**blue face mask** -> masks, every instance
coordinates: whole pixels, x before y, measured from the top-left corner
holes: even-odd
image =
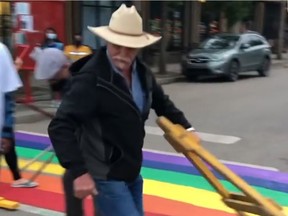
[[[46,36],[48,39],[56,39],[57,38],[57,34],[53,33],[47,33]]]

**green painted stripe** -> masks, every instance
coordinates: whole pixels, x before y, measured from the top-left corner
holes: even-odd
[[[182,173],[171,171],[156,169],[143,167],[141,172],[144,178],[154,180],[175,184],[180,185],[193,187],[210,191],[215,191],[213,187],[209,184],[205,178],[201,176]],[[281,205],[288,206],[288,200],[287,198],[288,194],[281,192],[260,187],[252,186],[263,195],[272,199],[279,203]],[[16,147],[18,154],[20,158],[29,159],[33,158],[43,151],[22,147]],[[230,192],[239,192],[231,183],[227,181],[222,180],[220,181]],[[40,158],[40,162],[41,161],[48,159],[49,154]],[[59,163],[56,157],[52,162],[57,164]]]
[[[32,159],[41,153],[42,151],[34,149],[27,148],[23,147],[16,147],[16,149],[18,156],[19,157],[23,159]],[[50,155],[50,154],[51,153],[43,155],[40,159],[39,157],[39,161],[44,161],[48,159]],[[53,163],[57,163],[57,164],[59,163],[57,158],[55,156],[52,161]]]
[[[178,173],[176,172],[163,170],[148,168],[143,167],[141,172],[144,178],[173,184],[193,187],[210,191],[215,191],[213,187],[209,184],[205,178],[201,176],[193,175],[182,173]],[[278,203],[283,206],[288,206],[288,194],[286,193],[281,192],[260,187],[253,186],[253,188],[266,197],[274,200]],[[233,186],[230,182],[222,180],[220,181],[224,186],[225,188],[231,192],[239,192],[239,190]]]

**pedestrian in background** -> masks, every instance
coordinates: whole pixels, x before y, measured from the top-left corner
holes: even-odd
[[[23,63],[20,58],[16,58],[15,62],[13,62],[12,56],[7,48],[4,44],[0,42],[0,57],[1,61],[0,68],[0,126],[1,148],[1,154],[4,154],[6,162],[11,172],[14,182],[10,185],[13,187],[36,187],[38,184],[35,182],[31,182],[27,180],[22,178],[18,165],[18,159],[16,151],[16,147],[14,131],[14,120],[15,104],[14,93],[18,88],[22,86],[20,79],[17,72],[20,68]]]
[[[49,48],[56,48],[60,50],[63,50],[64,48],[64,44],[58,38],[58,37],[57,33],[55,29],[51,27],[50,27],[45,30],[45,38],[42,44],[41,43],[41,47],[42,49]]]
[[[65,46],[64,51],[65,55],[67,56],[71,63],[72,63],[88,55],[92,54],[92,51],[90,47],[86,45],[84,45],[82,39],[82,35],[79,33],[75,34],[74,33],[73,40],[73,44]]]
[[[53,92],[57,92],[57,97],[53,102],[53,106],[57,107],[60,105],[64,90],[65,87],[68,79],[70,77],[69,68],[70,63],[64,53],[60,50],[56,48],[46,48],[41,51],[38,55],[35,66],[35,78],[38,80],[47,80],[49,84],[51,89]]]
[[[64,46],[63,42],[61,42],[58,38],[57,33],[55,29],[51,27],[50,27],[45,30],[44,40],[42,44],[38,43],[33,50],[30,55],[30,56],[35,62],[39,62],[40,61],[39,59],[45,49],[57,49],[63,52]],[[52,106],[54,107],[58,107],[61,100],[61,94],[62,96],[61,90],[64,85],[65,85],[64,80],[59,80],[58,78],[57,82],[49,80],[50,81],[48,81],[51,92],[52,100]],[[43,76],[48,77],[55,72],[53,69],[53,65],[51,71],[49,71],[49,67],[45,68],[45,72],[48,75],[44,75],[44,72],[39,72],[35,73],[35,78],[38,79],[43,79]],[[39,78],[39,74],[41,74],[41,78]],[[43,61],[42,57],[41,61]],[[43,55],[47,56],[46,54]],[[48,78],[49,79],[52,77]]]

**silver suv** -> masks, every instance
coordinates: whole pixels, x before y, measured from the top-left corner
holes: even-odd
[[[226,77],[229,81],[235,81],[238,79],[239,73],[251,71],[257,71],[260,76],[268,76],[269,74],[271,62],[271,47],[264,37],[254,32],[248,32],[250,33],[238,34],[218,34],[207,39],[196,49],[190,52],[182,58],[182,72],[188,79],[196,79],[200,76],[211,75]]]

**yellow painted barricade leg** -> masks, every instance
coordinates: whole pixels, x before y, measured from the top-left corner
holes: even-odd
[[[7,200],[2,197],[1,196],[0,203],[0,208],[2,208],[10,210],[17,210],[19,207],[19,203],[14,201]]]
[[[156,121],[165,133],[164,136],[168,142],[172,145],[177,152],[183,153],[186,157],[201,173],[222,197],[223,202],[229,207],[235,210],[239,216],[243,216],[248,215],[245,213],[251,213],[263,216],[285,216],[282,210],[282,207],[276,203],[264,197],[242,179],[223,164],[211,153],[201,146],[199,138],[191,132],[186,131],[182,126],[174,124],[164,117],[159,117]],[[225,188],[209,168],[206,163],[222,175],[239,189],[244,193],[242,194],[236,194],[228,192]]]

